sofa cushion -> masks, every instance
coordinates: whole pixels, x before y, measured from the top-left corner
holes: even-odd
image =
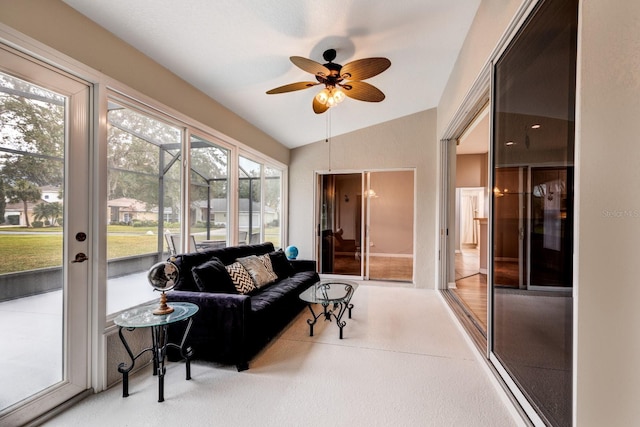
[[[300,302],[299,295],[301,293],[314,283],[317,276],[315,272],[301,272],[289,278],[284,279],[271,286],[261,290],[251,295],[251,308],[252,312],[257,313],[266,309],[271,310],[269,307],[276,303],[286,303],[292,299]]]
[[[228,272],[231,279],[235,287],[239,293],[243,294],[247,294],[256,289],[254,282],[252,278],[248,272],[241,263],[235,262],[225,267]]]
[[[273,270],[277,276],[280,280],[291,276],[294,272],[294,270],[286,256],[282,250],[274,251],[268,254],[270,258]]]
[[[204,292],[225,293],[237,293],[237,289],[232,281],[230,276],[223,263],[218,258],[214,257],[208,261],[198,266],[192,267],[192,274],[195,282],[200,291]]]
[[[253,280],[256,287],[261,288],[275,281],[277,277],[274,272],[268,270],[263,260],[259,257],[255,255],[252,255],[236,259],[247,271]]]

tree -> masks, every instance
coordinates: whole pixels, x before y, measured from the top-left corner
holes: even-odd
[[[64,101],[61,96],[8,76],[0,76],[0,83],[4,88],[0,96],[0,127],[2,131],[2,144],[12,151],[1,156],[1,171],[6,183],[13,184],[20,178],[40,186],[46,185],[61,186],[63,179],[64,132]]]
[[[181,129],[127,108],[113,108],[108,115],[108,165],[109,173],[107,180],[109,199],[124,197],[134,198],[144,202],[148,208],[158,206],[159,184],[162,177],[165,196],[177,193],[176,201],[179,201],[180,179],[180,155]]]
[[[60,186],[63,181],[64,127],[64,100],[62,96],[6,75],[0,75],[0,84],[3,89],[0,93],[0,134],[2,138],[0,150],[6,152],[0,156],[0,179],[4,186],[5,195],[0,194],[2,201],[7,197],[11,203],[22,202],[27,226],[30,226],[28,214],[28,203],[40,200],[41,192],[38,187],[45,185]],[[2,206],[2,213],[4,218],[4,206]]]
[[[31,227],[28,216],[28,202],[35,202],[41,199],[41,192],[39,188],[32,183],[22,179],[16,181],[14,185],[10,186],[7,192],[7,196],[11,203],[15,203],[22,202],[27,227]]]
[[[33,211],[34,215],[34,219],[39,220],[43,220],[48,221],[51,225],[55,224],[62,214],[62,205],[58,202],[49,203],[47,202],[42,202],[34,206]]]

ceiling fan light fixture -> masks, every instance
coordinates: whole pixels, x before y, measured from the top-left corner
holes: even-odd
[[[329,98],[327,100],[326,105],[331,108],[337,105],[337,102],[333,96],[329,96]]]
[[[336,103],[340,103],[343,102],[346,97],[346,96],[342,90],[338,88],[336,88],[332,91],[332,95],[336,102]]]
[[[316,95],[316,99],[320,104],[325,105],[332,107],[344,101],[346,96],[342,90],[338,88],[332,87],[326,87]]]
[[[324,88],[323,90],[319,92],[316,96],[316,99],[320,104],[325,105],[330,97],[330,93],[328,89]]]

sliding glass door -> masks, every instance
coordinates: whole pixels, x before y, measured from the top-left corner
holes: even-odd
[[[414,170],[398,170],[351,173],[339,173],[318,175],[318,259],[321,273],[354,276],[375,280],[413,281],[414,195]]]
[[[320,273],[356,276],[364,276],[363,259],[361,251],[364,236],[363,219],[363,204],[367,200],[363,198],[364,174],[360,173],[346,173],[344,174],[333,174],[319,175],[319,210],[318,214],[319,222],[318,226],[319,260]]]
[[[493,180],[490,291],[491,299],[490,358],[531,418],[547,425],[570,426],[572,421],[572,394],[573,282],[574,120],[576,73],[577,0],[547,0],[540,3],[522,29],[496,63],[494,69],[493,130]]]

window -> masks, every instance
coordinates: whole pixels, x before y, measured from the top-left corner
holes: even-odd
[[[192,135],[190,139],[191,166],[190,175],[190,182],[191,232],[197,247],[220,247],[227,246],[229,239],[228,228],[229,200],[228,196],[229,186],[229,150],[212,143],[203,138]]]
[[[110,216],[107,232],[108,279],[107,300],[107,314],[113,313],[156,297],[146,280],[146,268],[158,261],[161,256],[168,255],[168,240],[164,236],[172,233],[179,234],[181,221],[180,166],[182,130],[149,115],[144,114],[123,104],[111,100],[108,112],[108,170],[107,183],[108,187],[107,206]]]
[[[262,185],[262,164],[244,157],[240,156],[239,161],[239,182],[238,186],[239,190],[238,207],[239,218],[238,239],[238,244],[251,244],[261,242],[262,223],[261,219],[262,215],[262,207],[261,203],[262,197],[261,189]]]
[[[267,165],[258,160],[253,160],[243,156],[239,156],[238,211],[238,244],[251,244],[269,241],[276,247],[282,247],[282,229],[281,225],[282,213],[283,175],[282,169],[272,165]]]
[[[272,242],[275,247],[282,247],[281,237],[282,231],[281,225],[282,211],[282,170],[267,166],[265,167],[264,202],[264,222],[263,226],[264,232],[264,240]]]

